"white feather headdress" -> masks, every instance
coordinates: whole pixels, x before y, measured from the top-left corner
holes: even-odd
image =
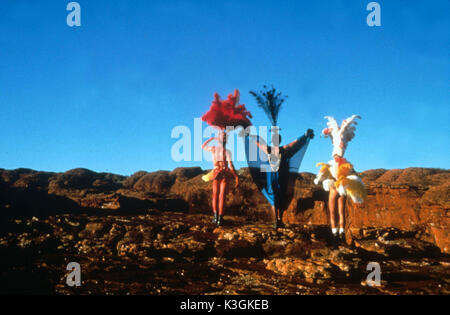
[[[324,118],[328,120],[327,128],[323,130],[322,134],[326,137],[330,136],[332,140],[333,146],[333,151],[332,156],[337,155],[343,158],[348,143],[354,138],[356,129],[355,125],[357,125],[356,119],[361,119],[361,116],[353,115],[343,121],[340,127],[337,123],[334,117],[328,116]]]

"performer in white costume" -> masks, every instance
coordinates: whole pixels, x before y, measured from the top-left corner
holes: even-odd
[[[355,119],[361,119],[360,116],[354,115],[344,120],[340,127],[334,118],[329,116],[325,117],[328,121],[328,128],[324,129],[322,133],[325,137],[330,137],[333,145],[333,159],[327,163],[320,163],[316,166],[322,166],[314,181],[317,184],[322,183],[324,189],[329,192],[329,206],[331,226],[333,236],[343,241],[345,240],[345,209],[346,197],[349,196],[354,203],[362,203],[367,195],[365,188],[360,178],[355,171],[352,164],[347,161],[344,156],[347,145],[354,137],[357,123]],[[339,230],[336,218],[336,200],[338,204],[338,216]]]

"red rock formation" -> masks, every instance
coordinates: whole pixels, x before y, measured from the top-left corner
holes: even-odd
[[[179,168],[173,171],[149,173],[141,171],[129,177],[103,173],[99,174],[85,169],[77,169],[62,173],[48,173],[22,169],[12,171],[0,170],[0,207],[4,214],[17,216],[30,215],[42,215],[55,212],[59,213],[88,212],[96,209],[100,210],[130,212],[148,211],[152,209],[196,213],[210,213],[211,193],[209,184],[202,181],[201,177],[205,172],[198,168]],[[450,228],[450,171],[437,169],[410,168],[403,170],[386,170],[380,169],[363,172],[361,175],[368,189],[368,199],[360,206],[349,203],[347,215],[348,236],[352,237],[351,231],[369,227],[383,228],[392,227],[405,231],[421,231],[423,239],[437,244],[445,254],[450,252],[448,232]],[[328,224],[327,201],[327,193],[319,186],[313,184],[314,174],[302,173],[297,179],[293,202],[282,216],[286,224]],[[271,215],[269,206],[252,182],[248,170],[243,169],[238,172],[242,178],[240,188],[227,195],[227,214],[246,216],[254,220],[269,220]]]

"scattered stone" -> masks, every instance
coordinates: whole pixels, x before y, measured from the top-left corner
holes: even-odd
[[[37,270],[46,277],[36,280],[42,290],[50,287],[50,293],[67,294],[74,293],[65,284],[65,267],[71,260],[81,263],[86,281],[76,292],[82,294],[235,294],[357,294],[375,293],[398,294],[450,294],[450,282],[448,278],[449,259],[432,243],[417,239],[415,233],[400,230],[365,228],[351,232],[356,238],[355,247],[345,246],[333,249],[328,242],[328,227],[311,225],[306,226],[293,224],[275,233],[268,224],[257,222],[248,223],[244,218],[230,218],[228,226],[217,228],[210,224],[210,216],[162,213],[158,215],[108,216],[58,215],[37,220],[24,220],[20,225],[14,220],[4,222],[0,246],[4,270],[0,276],[1,292],[9,290],[8,283],[14,283],[15,289],[28,286],[15,270],[33,273]],[[381,263],[382,287],[363,286],[368,273],[366,266],[375,260]],[[5,275],[10,275],[9,282],[5,281]],[[380,237],[387,240],[381,243]]]

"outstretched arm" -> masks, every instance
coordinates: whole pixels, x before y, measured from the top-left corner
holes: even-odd
[[[211,141],[216,139],[217,138],[213,137],[209,139],[203,143],[202,148],[203,150],[208,151],[213,151],[213,148],[215,147],[211,146],[208,146],[208,145]]]
[[[266,154],[268,155],[269,154],[268,151],[269,151],[268,146],[265,145],[260,143],[261,142],[256,142],[257,146]]]
[[[255,141],[256,145],[267,155],[269,154],[269,148],[265,142],[260,138],[256,136],[250,136],[256,138]]]
[[[283,146],[283,148],[289,157],[293,155],[298,151],[306,144],[309,139],[313,139],[314,137],[314,132],[312,129],[308,129],[306,133],[304,135],[290,143],[290,144]]]

